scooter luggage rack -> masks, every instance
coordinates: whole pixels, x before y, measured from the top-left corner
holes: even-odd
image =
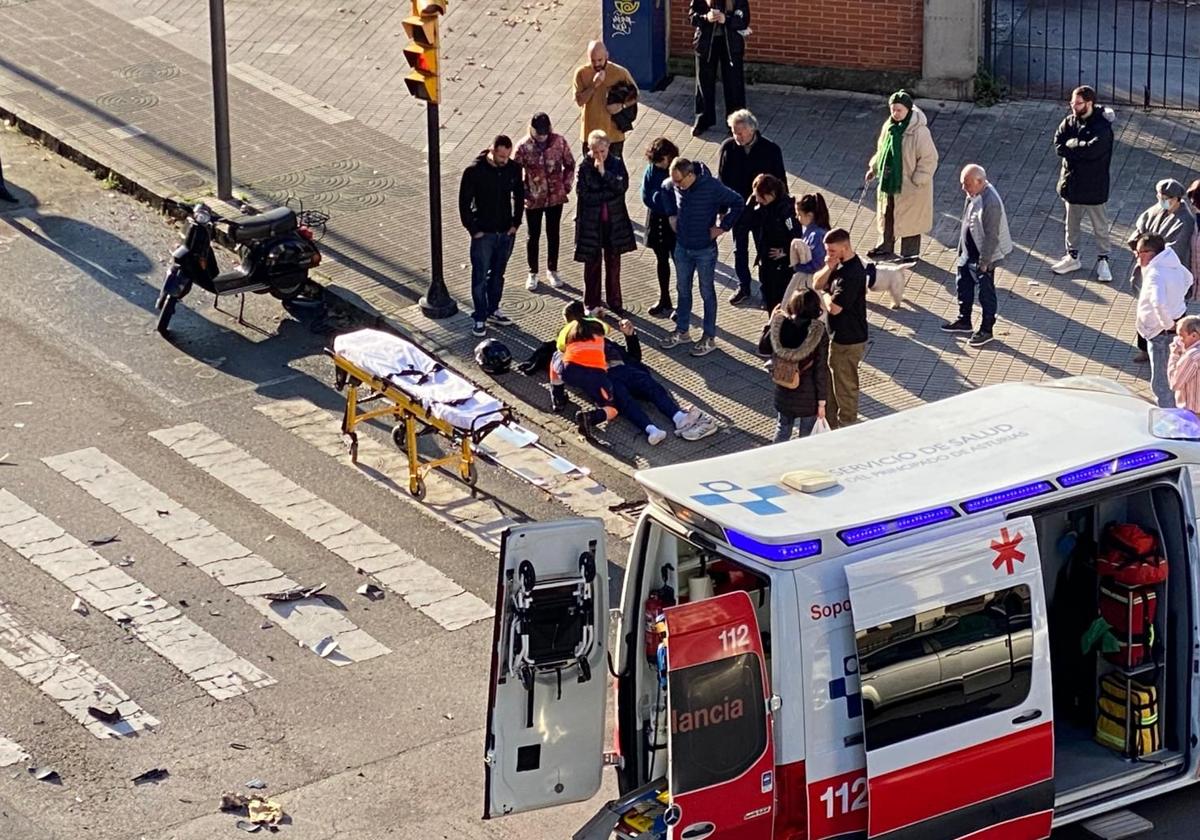
[[[527,725],[533,725],[535,679],[540,674],[554,673],[558,681],[557,692],[560,700],[563,670],[578,667],[577,682],[588,682],[592,676],[589,660],[596,644],[595,626],[596,592],[595,544],[579,556],[578,575],[562,575],[541,581],[537,580],[533,566],[527,559],[520,564],[515,578],[510,572],[507,582],[507,605],[512,617],[508,624],[506,674],[520,679],[528,694]]]
[[[328,348],[324,351],[333,359],[336,366],[335,387],[340,391],[346,388],[346,401],[342,423],[342,433],[349,441],[348,448],[352,464],[358,461],[358,424],[384,417],[393,417],[397,422],[391,433],[393,442],[408,458],[409,493],[420,501],[426,494],[425,477],[430,471],[443,466],[456,465],[459,477],[469,486],[474,487],[478,478],[474,448],[493,429],[512,422],[511,409],[506,406],[500,411],[501,419],[484,422],[465,430],[437,417],[393,383],[366,370]],[[417,435],[435,432],[447,439],[457,451],[442,457],[423,460],[417,448]],[[361,412],[360,406],[383,400],[387,404]],[[367,396],[360,396],[359,389],[368,388]]]

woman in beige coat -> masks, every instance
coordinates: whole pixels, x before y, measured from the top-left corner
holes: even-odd
[[[889,98],[891,114],[881,130],[875,155],[870,159],[866,176],[868,182],[878,177],[878,200],[877,223],[881,236],[881,242],[867,254],[872,258],[894,257],[896,240],[900,240],[900,257],[905,260],[916,259],[919,253],[921,235],[930,233],[933,223],[933,179],[939,160],[925,114],[913,104],[912,97],[902,89]]]

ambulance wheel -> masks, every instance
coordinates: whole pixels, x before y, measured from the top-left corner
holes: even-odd
[[[426,495],[426,485],[422,478],[410,479],[409,491],[412,496],[419,501],[424,499]]]
[[[478,474],[477,467],[473,461],[466,469],[465,472],[460,472],[463,481],[470,487],[475,487],[478,480]]]
[[[398,424],[393,428],[391,433],[392,441],[399,451],[406,452],[406,432],[404,424]]]
[[[595,557],[593,553],[589,551],[580,555],[580,567],[581,573],[586,583],[590,584],[594,581],[596,573]]]
[[[527,559],[519,565],[518,571],[521,581],[522,588],[526,594],[531,593],[536,585],[536,574],[533,565]]]

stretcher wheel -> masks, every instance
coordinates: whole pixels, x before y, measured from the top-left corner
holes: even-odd
[[[406,451],[406,432],[404,424],[399,424],[392,428],[391,434],[392,440],[397,449],[402,452]]]
[[[415,478],[410,479],[409,490],[412,496],[419,501],[424,499],[426,495],[426,486],[423,478]]]
[[[473,461],[464,472],[460,472],[463,481],[469,486],[473,487],[477,484],[478,478],[478,474],[477,467]]]

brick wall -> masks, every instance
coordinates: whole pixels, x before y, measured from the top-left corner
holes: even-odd
[[[922,64],[923,0],[750,0],[752,33],[747,40],[747,61],[791,66],[865,70],[920,72]],[[693,28],[689,23],[689,0],[670,0],[671,55],[690,59]]]

